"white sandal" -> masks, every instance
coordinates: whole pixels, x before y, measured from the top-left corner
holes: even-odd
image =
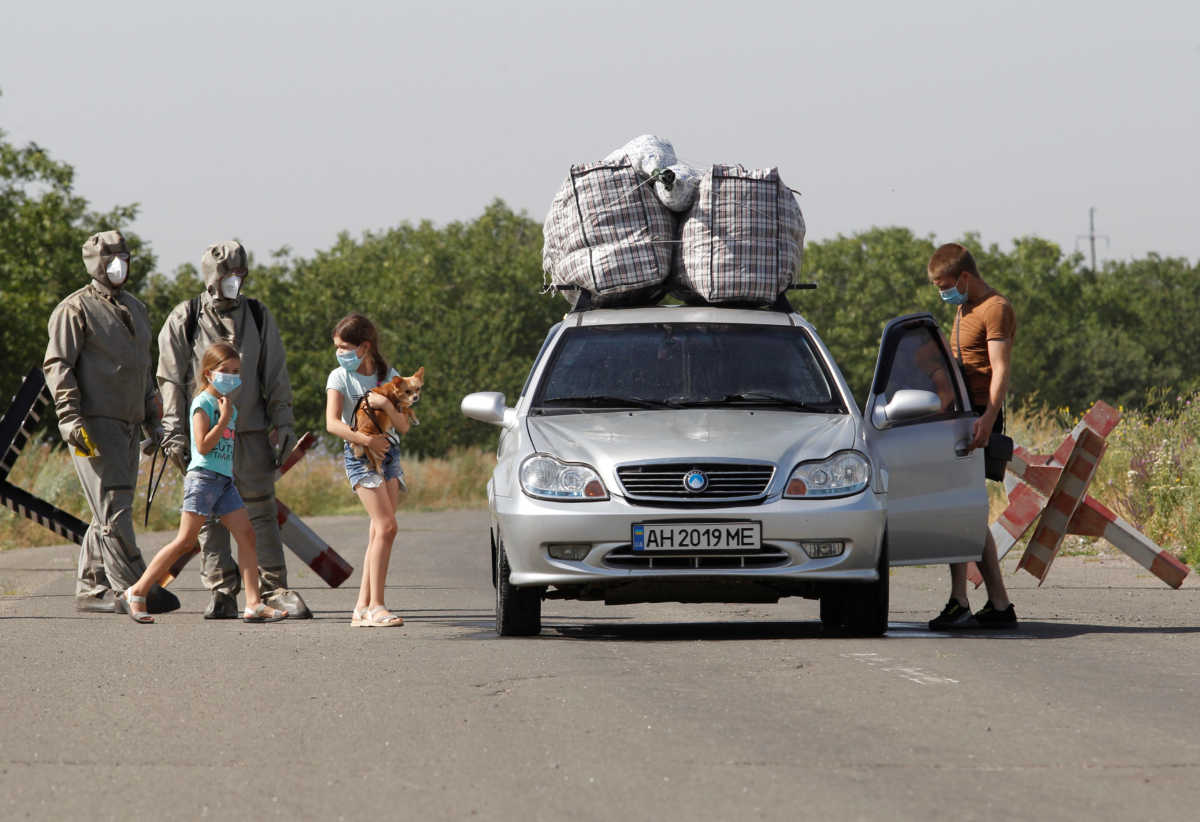
[[[352,612],[350,623],[351,627],[369,627],[368,618],[368,608],[355,608]]]
[[[263,602],[259,602],[254,608],[248,607],[243,611],[242,621],[248,623],[265,623],[282,621],[287,618],[288,614],[287,610],[282,610],[267,606]],[[268,614],[268,611],[273,612],[273,614]]]
[[[153,624],[155,621],[154,617],[145,610],[139,611],[134,611],[133,606],[135,604],[145,605],[147,599],[141,596],[131,595],[128,589],[120,594],[126,605],[126,610],[131,619],[139,624]]]
[[[374,606],[367,609],[365,619],[361,624],[366,627],[398,627],[404,624],[403,618],[395,614],[390,613],[385,606]]]

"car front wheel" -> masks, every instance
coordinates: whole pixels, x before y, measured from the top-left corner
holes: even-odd
[[[510,567],[502,541],[495,550],[496,562],[495,568],[496,590],[496,630],[499,636],[524,636],[537,635],[541,629],[541,612],[542,592],[541,588],[517,588],[510,583]]]
[[[886,539],[881,549],[877,567],[878,573],[878,581],[862,585],[846,585],[846,594],[842,602],[842,616],[846,630],[850,635],[868,637],[881,636],[887,631],[889,606],[889,567]]]

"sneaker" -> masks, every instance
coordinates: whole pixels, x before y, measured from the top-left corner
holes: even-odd
[[[952,597],[939,615],[928,623],[930,630],[948,630],[977,627],[975,620],[968,607],[961,604]]]
[[[1012,603],[1004,610],[996,610],[989,600],[974,616],[975,620],[983,627],[1017,627],[1018,621],[1015,613],[1015,609]]]

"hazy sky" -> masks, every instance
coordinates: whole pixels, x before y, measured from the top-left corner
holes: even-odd
[[[237,235],[261,259],[285,243],[304,255],[332,244],[338,232],[386,228],[402,221],[471,219],[497,196],[540,221],[571,162],[595,161],[641,132],[666,136],[685,160],[779,167],[786,182],[799,190],[811,240],[881,225],[901,225],[946,241],[972,229],[1003,245],[1022,234],[1037,233],[1073,250],[1095,205],[1103,259],[1159,254],[1200,258],[1200,4],[1193,2],[722,2],[270,2],[6,3],[0,35],[0,125],[17,144],[34,140],[77,169],[77,189],[98,208],[137,201],[143,210],[134,228],[153,243],[161,271],[198,260],[206,244]]]

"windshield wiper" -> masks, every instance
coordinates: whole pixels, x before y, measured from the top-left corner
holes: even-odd
[[[732,404],[752,404],[758,406],[769,406],[824,413],[829,413],[835,411],[828,403],[818,404],[809,403],[800,400],[766,392],[744,392],[740,393],[727,394],[720,398],[712,398],[693,400],[678,400],[673,403],[673,407],[715,407]]]
[[[638,408],[657,409],[674,407],[662,402],[636,397],[608,395],[581,395],[579,396],[556,397],[542,400],[539,407],[546,408],[571,407],[613,408]]]

